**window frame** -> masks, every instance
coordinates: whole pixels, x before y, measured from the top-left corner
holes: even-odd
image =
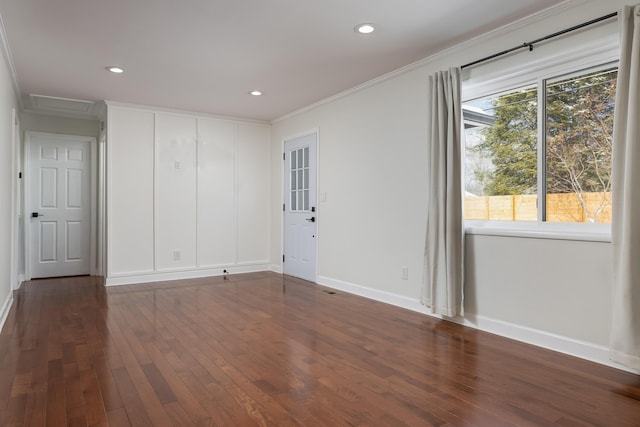
[[[546,104],[546,83],[577,75],[618,67],[619,59],[619,43],[617,34],[591,41],[577,50],[556,52],[552,55],[547,54],[523,64],[516,61],[504,61],[515,65],[503,67],[498,73],[496,64],[489,64],[488,70],[479,72],[474,69],[463,74],[462,97],[463,104],[477,99],[494,95],[534,84],[538,92],[537,155],[539,167],[546,164],[545,136],[546,126],[545,110]],[[607,223],[579,223],[542,221],[544,211],[539,207],[537,221],[526,221],[464,220],[465,233],[475,235],[571,240],[602,242],[611,242],[611,225]],[[537,178],[537,194],[539,199],[546,194],[546,174],[538,169]],[[465,149],[461,150],[464,164]],[[463,176],[462,183],[466,182]],[[464,198],[465,189],[462,192]]]

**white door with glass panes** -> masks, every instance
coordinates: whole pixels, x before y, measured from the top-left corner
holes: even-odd
[[[33,278],[69,276],[90,274],[91,216],[91,152],[93,138],[48,134],[28,134],[28,162],[27,166],[28,182],[28,249],[28,275]]]
[[[284,200],[284,273],[293,276],[314,282],[316,278],[316,247],[317,225],[318,221],[316,205],[316,157],[317,133],[308,135],[285,141],[284,148],[285,179]]]

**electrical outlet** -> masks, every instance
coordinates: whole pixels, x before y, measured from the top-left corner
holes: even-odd
[[[173,255],[174,261],[180,261],[181,257],[181,251],[177,250],[173,252]]]
[[[403,280],[408,280],[408,276],[409,272],[408,270],[408,266],[402,266],[400,269],[400,278]]]

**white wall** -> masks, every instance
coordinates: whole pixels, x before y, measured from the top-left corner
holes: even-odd
[[[107,191],[108,195],[107,206],[107,277],[117,273],[126,275],[150,273],[155,271],[154,256],[154,138],[155,116],[153,112],[114,108],[109,108],[108,113],[107,170]]]
[[[199,179],[207,185],[198,185],[198,226],[201,236],[198,240],[198,265],[205,268],[215,268],[235,263],[237,254],[236,229],[236,124],[232,122],[213,120],[198,120],[198,127]],[[268,149],[267,144],[263,145]]]
[[[513,46],[612,12],[624,4],[623,0],[608,2],[572,2],[550,13],[487,35],[428,59],[399,73],[274,122],[272,129],[272,189],[282,189],[282,140],[314,128],[319,128],[319,158],[318,191],[327,195],[326,201],[318,204],[319,283],[328,285],[422,311],[417,302],[420,294],[425,229],[427,180],[427,76],[438,70],[467,63]],[[466,289],[467,324],[606,363],[609,328],[611,263],[609,243],[473,235],[467,236]],[[598,39],[604,34],[617,34],[616,21],[536,47],[533,52],[524,51],[483,67],[496,69],[556,54],[566,48],[573,52],[584,48],[584,41]],[[272,200],[272,264],[281,269],[282,193],[274,190]],[[409,266],[409,280],[400,280],[400,266]],[[475,68],[466,76],[477,74],[481,68]]]
[[[70,135],[89,136],[98,138],[100,133],[100,123],[98,120],[84,119],[78,119],[31,113],[23,113],[21,116],[21,128],[23,132],[30,131],[35,132],[54,133]]]
[[[269,228],[269,187],[270,165],[269,125],[236,121],[108,103],[107,167],[107,284],[121,284],[221,274],[225,269],[230,273],[267,270],[269,266],[270,234]]]
[[[582,341],[607,347],[610,324],[610,284],[612,273],[612,263],[610,243],[520,238],[475,235],[466,237],[466,270],[468,274],[466,285],[466,307],[469,312]]]
[[[195,117],[161,114],[156,114],[156,149],[155,208],[156,270],[161,271],[169,271],[177,269],[191,269],[196,268],[197,202],[197,121]],[[114,172],[119,168],[116,163]],[[146,220],[152,220],[150,214]]]
[[[12,209],[12,193],[14,189],[14,182],[13,170],[14,162],[12,157],[14,140],[13,139],[13,122],[14,112],[18,108],[16,95],[14,89],[12,77],[6,54],[3,49],[3,57],[0,61],[0,201],[0,322],[0,330],[4,322],[12,301],[12,282],[16,279],[11,276],[12,249],[13,243],[11,238],[12,234],[12,224],[14,220]],[[17,221],[15,227],[17,228]]]

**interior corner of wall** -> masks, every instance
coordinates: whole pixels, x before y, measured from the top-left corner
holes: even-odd
[[[4,326],[13,302],[13,290],[9,290],[9,292],[0,310],[0,332]]]

